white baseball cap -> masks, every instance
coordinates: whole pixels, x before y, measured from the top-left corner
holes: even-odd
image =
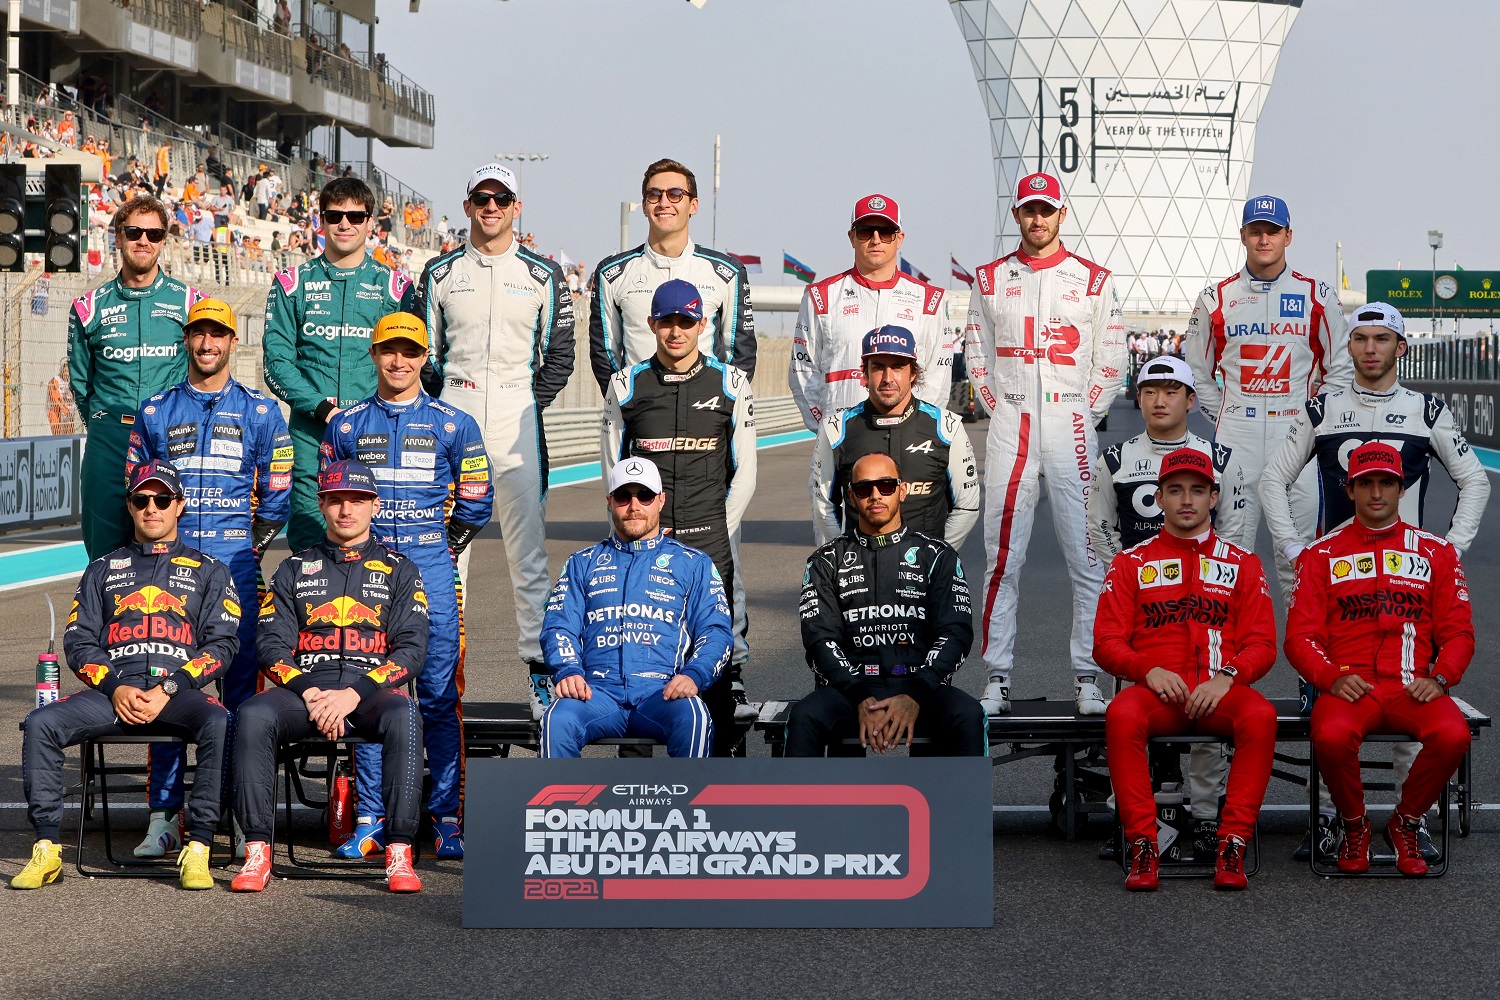
[[[1369,303],[1354,310],[1348,320],[1348,325],[1351,330],[1359,327],[1370,326],[1389,330],[1405,341],[1404,320],[1400,312],[1388,303],[1378,301]]]
[[[1151,359],[1143,365],[1137,375],[1136,382],[1137,387],[1154,382],[1173,381],[1181,383],[1191,391],[1196,392],[1194,376],[1191,367],[1181,358],[1171,355],[1163,355]]]
[[[498,163],[488,163],[476,169],[472,174],[465,194],[471,193],[482,182],[486,180],[496,180],[501,184],[513,195],[519,197],[519,186],[513,171],[505,165]]]
[[[608,492],[611,493],[623,486],[632,483],[641,485],[658,494],[663,492],[662,484],[658,468],[655,463],[648,459],[631,456],[625,458],[616,464],[611,471],[608,482]]]

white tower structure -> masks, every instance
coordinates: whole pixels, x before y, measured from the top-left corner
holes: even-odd
[[[1053,173],[1062,180],[1070,213],[1062,235],[1069,248],[1113,270],[1127,311],[1187,312],[1209,279],[1230,275],[1244,263],[1238,233],[1243,202],[1248,197],[1258,120],[1274,75],[1280,50],[1303,0],[949,0],[965,39],[990,120],[999,199],[997,249],[1013,249],[1018,233],[1010,214],[1010,197],[1019,178],[1039,169]]]

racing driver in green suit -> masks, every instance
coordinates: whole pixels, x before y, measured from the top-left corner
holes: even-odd
[[[374,394],[377,378],[369,350],[372,332],[379,319],[390,313],[413,310],[414,288],[408,277],[366,256],[366,242],[373,226],[375,202],[371,189],[360,178],[346,177],[329,182],[320,192],[319,205],[325,240],[324,252],[307,262],[278,272],[272,282],[266,313],[263,362],[266,386],[291,407],[289,427],[294,449],[293,485],[287,537],[293,552],[314,546],[327,534],[316,496],[319,450],[327,424],[335,413]]]

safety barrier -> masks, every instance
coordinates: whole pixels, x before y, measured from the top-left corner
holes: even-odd
[[[1399,377],[1403,383],[1422,381],[1483,381],[1500,379],[1500,334],[1489,333],[1476,337],[1410,344],[1407,355],[1398,362]]]

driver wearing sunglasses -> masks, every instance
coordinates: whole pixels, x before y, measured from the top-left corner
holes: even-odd
[[[926,377],[914,388],[917,397],[945,409],[951,391],[953,345],[945,345],[943,291],[899,270],[904,234],[900,208],[894,199],[879,193],[860,198],[853,208],[848,238],[854,253],[854,267],[840,274],[812,283],[805,290],[794,332],[789,368],[790,388],[808,429],[816,433],[823,421],[866,398],[866,384],[861,355],[862,339],[867,332],[890,323],[904,327],[916,336],[918,364]]]
[[[583,747],[600,738],[634,736],[663,741],[672,757],[709,757],[713,743],[713,720],[699,694],[719,679],[731,656],[731,619],[723,583],[709,556],[662,533],[660,521],[665,498],[659,470],[649,458],[625,457],[609,473],[606,504],[614,529],[606,539],[571,556],[553,589],[543,624],[541,648],[552,676],[552,699],[541,722],[540,756],[579,757]]]
[[[847,491],[850,507],[859,520],[855,528],[818,548],[808,560],[800,602],[802,638],[818,687],[791,709],[786,746],[786,756],[863,756],[867,748],[881,755],[906,745],[913,756],[974,756],[986,754],[986,719],[978,701],[950,684],[972,645],[973,629],[969,591],[956,550],[940,539],[923,534],[902,522],[901,506],[908,488],[893,457],[873,452],[855,461]],[[858,747],[843,742],[857,737]]]
[[[183,330],[190,309],[202,296],[197,290],[165,273],[159,264],[169,220],[165,207],[153,196],[139,195],[128,200],[114,215],[112,229],[121,262],[118,274],[93,291],[76,299],[69,310],[68,379],[80,416],[87,421],[88,446],[84,454],[81,485],[83,538],[89,559],[96,559],[130,540],[132,529],[124,496],[126,455],[132,428],[142,401],[182,381],[187,375],[187,355],[183,348]]]
[[[288,542],[293,552],[312,547],[325,537],[325,524],[315,496],[319,449],[328,423],[336,412],[374,394],[377,374],[369,352],[374,325],[389,313],[414,311],[414,288],[408,277],[367,256],[365,246],[374,223],[375,195],[361,178],[343,177],[327,183],[318,197],[325,236],[325,251],[307,262],[278,271],[271,285],[263,332],[264,372],[267,388],[290,406],[289,429],[295,451]]]

